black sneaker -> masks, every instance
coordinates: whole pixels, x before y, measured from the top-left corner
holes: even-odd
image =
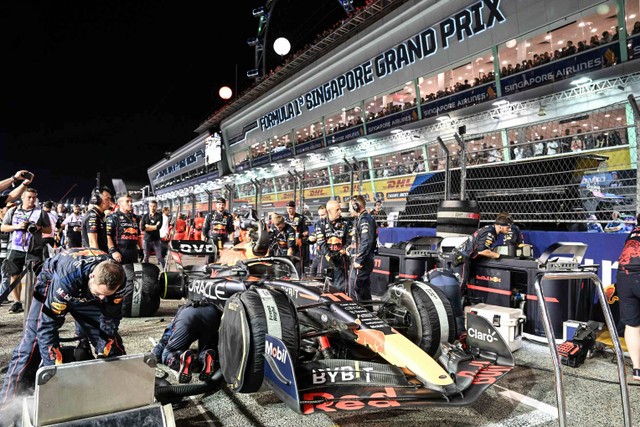
[[[17,301],[13,303],[9,310],[10,313],[14,313],[15,314],[24,312],[23,306],[21,302]]]
[[[212,378],[215,371],[214,364],[215,366],[215,354],[213,350],[206,350],[203,362],[203,366],[201,371],[199,375],[199,379],[204,382],[205,381],[210,381]]]
[[[180,359],[180,363],[178,373],[179,371],[179,383],[183,384],[184,383],[189,383],[192,379],[192,374],[191,369],[192,371],[193,354],[189,349],[181,354]]]

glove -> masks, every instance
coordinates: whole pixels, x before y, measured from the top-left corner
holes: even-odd
[[[124,355],[126,354],[122,340],[120,336],[116,334],[116,336],[110,338],[105,341],[101,351],[98,352],[97,358],[99,359]]]

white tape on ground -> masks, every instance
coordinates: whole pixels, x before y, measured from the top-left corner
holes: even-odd
[[[499,389],[504,390],[499,392],[500,396],[506,397],[519,402],[525,405],[535,408],[536,410],[556,418],[558,417],[558,411],[556,407],[552,406],[529,397],[503,387],[498,385],[494,385],[493,387]]]
[[[494,423],[483,425],[483,427],[505,427],[522,426],[533,427],[542,425],[547,424],[557,418],[540,412],[541,411],[534,411],[527,414],[523,414],[507,419],[502,422]]]

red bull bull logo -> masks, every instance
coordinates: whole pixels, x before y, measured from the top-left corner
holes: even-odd
[[[109,339],[106,343],[102,352],[103,355],[108,357],[111,352],[113,344],[113,340],[111,339]]]
[[[616,285],[612,284],[604,288],[604,292],[607,299],[608,304],[610,305],[614,304],[619,301],[619,297],[615,295]]]
[[[61,365],[63,362],[63,357],[61,352],[59,348],[57,347],[50,346],[49,349],[49,359],[53,361],[55,365]]]

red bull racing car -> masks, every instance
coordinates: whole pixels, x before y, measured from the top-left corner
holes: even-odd
[[[307,414],[321,412],[347,411],[421,405],[460,406],[472,403],[489,387],[514,368],[514,361],[511,351],[496,329],[484,318],[469,313],[467,320],[467,334],[464,342],[459,340],[451,305],[442,291],[431,283],[409,280],[393,283],[381,300],[356,302],[321,279],[299,279],[291,259],[276,256],[241,260],[232,266],[213,264],[200,267],[178,265],[180,271],[161,273],[161,283],[164,298],[204,299],[219,306],[222,315],[218,346],[220,370],[218,375],[231,391],[249,394],[268,387],[295,412]],[[181,253],[194,252],[190,242],[176,242],[174,249]]]

